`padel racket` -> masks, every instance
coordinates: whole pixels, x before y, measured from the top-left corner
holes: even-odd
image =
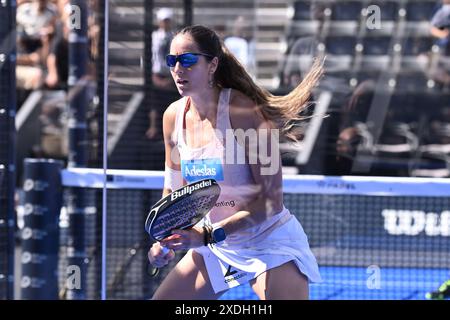
[[[215,179],[205,179],[184,186],[172,192],[153,205],[147,217],[145,224],[145,229],[154,240],[159,241],[171,235],[171,231],[175,229],[186,229],[191,227],[200,221],[214,206],[220,194],[220,187]],[[168,254],[169,250],[163,246],[164,254]]]

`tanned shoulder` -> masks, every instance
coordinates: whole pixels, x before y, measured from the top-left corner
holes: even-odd
[[[172,122],[170,121],[175,121],[177,107],[178,105],[184,103],[181,101],[185,100],[182,98],[176,101],[175,101],[168,106],[164,112],[163,117],[163,121],[167,121]]]
[[[184,100],[184,99],[181,98],[168,106],[163,115],[163,131],[165,140],[168,142],[171,140],[171,136],[173,131],[175,128],[175,122],[177,110],[178,106],[182,104]]]

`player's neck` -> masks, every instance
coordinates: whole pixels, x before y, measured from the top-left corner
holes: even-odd
[[[195,117],[199,119],[199,120],[203,120],[207,118],[211,120],[215,117],[217,110],[218,103],[220,92],[220,88],[216,88],[212,90],[207,90],[199,95],[197,96],[191,96],[190,108]]]

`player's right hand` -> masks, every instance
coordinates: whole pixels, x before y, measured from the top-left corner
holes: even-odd
[[[148,258],[150,263],[154,266],[158,268],[164,267],[166,265],[172,260],[175,258],[175,254],[174,250],[170,250],[167,254],[164,253],[162,247],[159,242],[155,242],[150,249],[148,253]]]

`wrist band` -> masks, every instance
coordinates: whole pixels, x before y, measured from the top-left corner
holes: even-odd
[[[181,171],[176,170],[172,169],[166,165],[165,164],[164,179],[164,188],[169,188],[167,189],[175,190],[179,188],[183,185],[183,179]]]
[[[207,246],[210,242],[211,244],[211,232],[212,228],[209,226],[204,225],[203,227],[204,235],[204,245]]]
[[[208,242],[209,235],[209,231],[207,227],[205,226],[203,226],[204,238],[204,246],[207,246],[209,241]]]

